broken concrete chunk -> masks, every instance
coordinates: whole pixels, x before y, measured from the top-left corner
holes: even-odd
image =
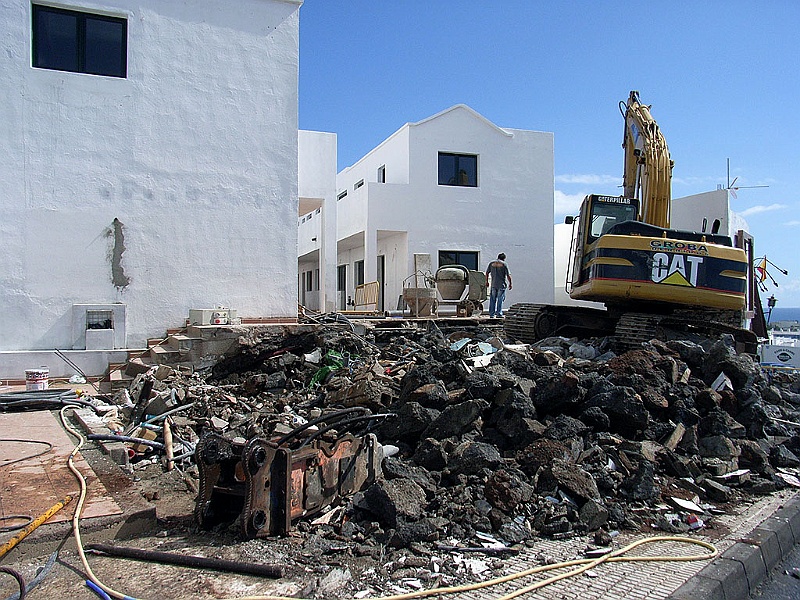
[[[422,437],[429,438],[443,439],[455,436],[459,436],[470,429],[473,423],[489,405],[487,401],[479,399],[477,400],[470,400],[459,404],[446,407],[430,424],[423,432]]]
[[[578,465],[555,459],[549,466],[545,466],[543,471],[539,476],[537,487],[538,491],[544,491],[560,489],[583,502],[590,499],[599,499],[600,495],[593,477]]]
[[[392,480],[379,480],[366,489],[363,496],[366,507],[377,519],[381,524],[392,528],[396,527],[400,518],[405,519],[416,520],[422,516],[426,502],[425,492],[421,487],[412,481],[405,479],[396,479]]]
[[[484,468],[494,470],[503,465],[503,460],[498,450],[495,446],[483,442],[467,441],[456,447],[449,459],[448,466],[451,473],[456,474],[460,474],[471,475],[479,473]]]
[[[603,506],[599,500],[589,499],[584,503],[579,512],[581,522],[587,527],[589,531],[595,531],[605,526],[608,520],[608,510]]]
[[[698,441],[698,448],[700,456],[705,457],[720,458],[726,460],[730,460],[738,455],[739,453],[736,447],[730,439],[722,435],[714,435],[700,438]]]
[[[710,499],[719,502],[727,502],[731,499],[732,493],[732,489],[711,479],[706,479],[701,485]]]

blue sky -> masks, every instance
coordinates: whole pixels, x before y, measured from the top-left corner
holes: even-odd
[[[339,170],[351,164],[407,122],[419,121],[455,104],[465,103],[499,126],[554,132],[556,221],[561,223],[587,193],[618,194],[623,165],[621,116],[617,104],[636,88],[662,129],[674,160],[673,197],[708,191],[727,184],[727,162],[730,158],[730,177],[739,187],[731,208],[744,216],[756,241],[756,253],[790,272],[787,276],[772,270],[779,287],[769,286],[781,307],[800,306],[800,194],[796,183],[800,156],[800,43],[797,39],[800,5],[796,0],[648,2],[617,1],[471,0],[306,0],[300,12],[300,128],[337,133]]]

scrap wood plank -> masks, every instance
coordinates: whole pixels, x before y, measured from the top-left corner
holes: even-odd
[[[67,460],[77,441],[64,430],[57,413],[45,411],[0,414],[0,436],[3,440],[14,439],[50,442],[54,447],[39,456],[32,456],[45,449],[46,445],[21,442],[0,441],[0,517],[19,515],[37,516],[69,494],[77,498],[80,490],[79,484],[67,465]],[[79,453],[74,460],[75,466],[87,479],[87,497],[82,514],[85,518],[121,514],[123,509],[110,497],[107,490],[85,459]],[[72,512],[69,508],[54,515],[48,522],[69,521],[72,517]]]

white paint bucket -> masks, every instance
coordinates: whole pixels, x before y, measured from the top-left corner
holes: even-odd
[[[35,369],[29,369],[25,371],[26,391],[32,391],[44,390],[48,389],[49,373],[49,369],[46,367],[42,367]]]

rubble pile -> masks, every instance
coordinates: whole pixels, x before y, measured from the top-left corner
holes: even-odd
[[[504,342],[488,329],[476,328],[468,332],[402,332],[379,344],[338,325],[250,337],[236,356],[220,362],[202,376],[159,367],[140,374],[122,398],[134,423],[148,415],[174,411],[176,438],[189,447],[210,430],[231,439],[278,438],[329,411],[358,407],[395,417],[352,424],[352,433],[374,432],[383,448],[382,476],[314,522],[302,520],[294,524],[310,557],[344,546],[354,556],[382,556],[387,549],[409,549],[417,556],[430,556],[433,550],[454,547],[509,548],[543,536],[558,538],[594,532],[596,543],[607,546],[618,529],[680,533],[714,525],[714,515],[751,494],[768,494],[789,485],[799,486],[800,437],[794,424],[800,421],[800,380],[790,373],[765,374],[751,356],[735,354],[732,338],[724,337],[699,344],[688,340],[655,341],[618,356],[608,350],[608,340],[546,339],[532,346]],[[333,429],[325,434],[334,438],[346,432]]]

